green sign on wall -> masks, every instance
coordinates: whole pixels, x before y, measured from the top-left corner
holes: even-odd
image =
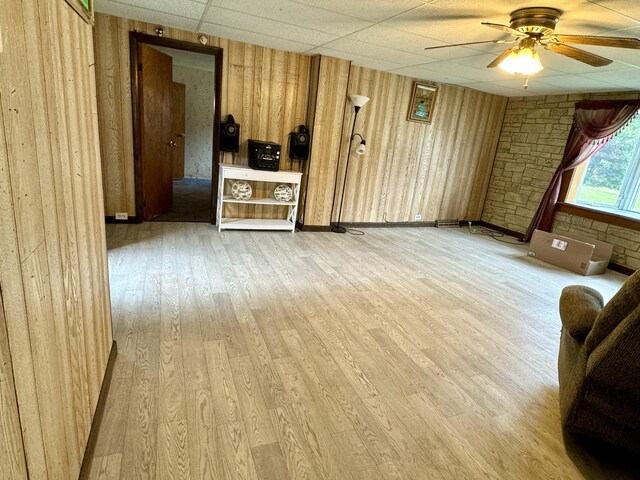
[[[69,5],[83,18],[89,23],[93,25],[93,21],[94,11],[93,6],[94,0],[66,0]]]

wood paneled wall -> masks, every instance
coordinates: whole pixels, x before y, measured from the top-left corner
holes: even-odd
[[[224,48],[222,114],[232,113],[241,126],[241,152],[237,163],[246,164],[246,140],[252,137],[282,143],[285,156],[289,131],[304,122],[307,111],[311,112],[313,140],[311,158],[307,167],[305,208],[300,211],[306,225],[328,225],[333,197],[340,195],[353,111],[347,93],[360,93],[373,98],[359,114],[357,130],[367,139],[368,154],[363,157],[352,156],[342,220],[349,222],[413,221],[415,213],[420,213],[425,221],[454,218],[480,218],[507,98],[449,85],[440,85],[433,124],[423,124],[405,121],[413,83],[411,78],[353,66],[347,61],[323,56],[314,58],[209,36],[209,44]],[[133,157],[128,33],[135,30],[154,35],[155,25],[104,15],[96,15],[96,60],[106,214],[125,211],[134,215]],[[271,216],[277,207],[232,206],[227,208],[245,209],[240,215]],[[194,42],[198,41],[196,33],[167,28],[164,36]],[[309,74],[311,62],[317,62],[318,77]],[[338,188],[334,190],[336,166],[339,170]],[[281,167],[290,168],[286,157]]]
[[[341,133],[343,129],[343,117],[347,100],[346,94],[349,80],[350,61],[324,56],[313,57],[314,66],[310,84],[311,96],[316,96],[311,101],[309,124],[312,130],[312,146],[310,158],[305,171],[306,194],[301,215],[301,219],[305,225],[328,225],[334,193],[334,184],[341,144]]]
[[[20,427],[18,409],[16,398],[10,349],[8,341],[7,330],[1,293],[0,290],[0,414],[2,418],[0,433],[0,472],[0,479],[5,480],[26,478],[26,466],[24,454],[24,449]],[[0,165],[6,164],[6,147],[3,136],[0,136],[0,153],[2,157]]]
[[[285,158],[289,132],[306,120],[309,66],[310,57],[209,36],[209,45],[224,48],[221,108],[223,119],[230,112],[241,126],[241,151],[235,163],[246,164],[247,142],[248,138],[280,142]],[[117,212],[126,212],[135,215],[130,73],[129,68],[129,32],[134,30],[153,35],[156,25],[106,15],[98,14],[96,18],[95,35],[97,84],[106,214],[113,215]],[[165,37],[198,43],[198,34],[165,27]],[[290,168],[288,159],[281,163],[282,168]],[[231,162],[231,154],[226,153],[225,162]],[[252,206],[248,209],[264,208]],[[259,212],[264,215],[270,212]]]
[[[342,99],[351,93],[365,95],[371,98],[358,115],[356,130],[366,139],[367,151],[365,156],[351,155],[342,218],[344,222],[399,222],[414,221],[414,214],[421,214],[423,222],[439,219],[479,219],[481,214],[501,125],[507,102],[507,98],[449,85],[440,85],[432,124],[408,122],[406,118],[414,79],[389,73],[352,66],[347,91],[334,93],[336,98]],[[354,112],[353,106],[347,99],[344,111],[338,116],[323,118],[323,122],[342,122],[342,141],[336,204],[333,220],[337,220],[337,211]],[[328,225],[331,199],[325,195],[320,205],[314,205],[313,218],[309,210],[307,225]],[[335,146],[330,150],[326,142],[317,142],[313,142],[313,157],[318,163],[327,162],[335,156]],[[326,178],[310,177],[311,191],[333,190]],[[338,86],[333,77],[328,77],[323,81],[329,87]],[[322,164],[315,167],[322,169]]]
[[[1,329],[6,322],[6,343],[0,333],[1,357],[6,358],[6,344],[10,350],[15,390],[27,468],[30,478],[77,478],[87,441],[112,342],[99,150],[92,28],[63,0],[16,0],[3,3],[0,18],[4,49],[0,54],[0,203],[3,213],[0,229],[0,287],[3,299]],[[13,434],[15,461],[9,464],[17,475],[6,473],[4,460],[1,471],[11,478],[24,478],[24,465],[17,454],[22,448]],[[11,403],[2,404],[2,438],[11,427]]]

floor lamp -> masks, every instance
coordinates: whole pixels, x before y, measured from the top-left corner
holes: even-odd
[[[349,143],[348,153],[346,163],[339,209],[338,221],[335,225],[331,225],[331,231],[335,233],[346,233],[346,228],[340,225],[345,191],[347,177],[348,175],[349,162],[354,138],[359,135],[360,139],[360,143],[356,150],[357,155],[363,155],[366,150],[366,142],[362,135],[355,132],[356,119],[359,111],[371,98],[365,96],[352,94],[349,97],[354,106],[355,111]],[[338,173],[339,168],[336,168],[336,174],[334,182],[334,189],[337,187]],[[333,203],[330,218],[330,224],[333,217]]]

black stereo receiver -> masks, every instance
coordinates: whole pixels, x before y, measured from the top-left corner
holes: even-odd
[[[281,145],[274,143],[249,139],[248,142],[248,156],[249,166],[254,169],[259,170],[278,171],[279,167],[281,150]]]

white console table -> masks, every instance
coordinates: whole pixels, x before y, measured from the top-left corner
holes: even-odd
[[[240,165],[220,164],[218,184],[217,209],[216,219],[219,232],[224,229],[263,230],[278,230],[295,231],[302,173],[294,171],[280,171],[276,172],[251,169],[249,166]],[[289,185],[293,191],[293,199],[287,202],[279,201],[272,197],[260,198],[253,197],[248,200],[237,200],[229,193],[224,192],[226,180],[243,180],[251,182],[265,182]],[[288,206],[288,212],[286,218],[280,219],[240,218],[224,217],[224,205],[229,203],[240,204],[246,204]]]

